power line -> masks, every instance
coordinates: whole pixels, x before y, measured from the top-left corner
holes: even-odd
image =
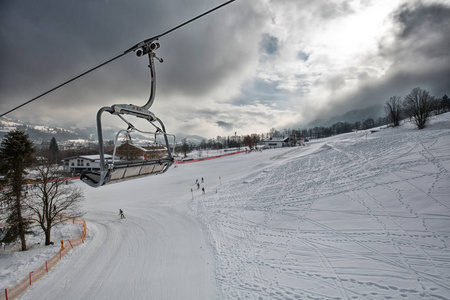
[[[127,53],[123,53],[119,55],[95,67],[90,69],[87,71],[63,83],[51,89],[20,105],[0,115],[0,117],[2,117],[26,105],[40,98],[45,95],[46,95],[63,86],[87,74],[111,62],[121,57]]]

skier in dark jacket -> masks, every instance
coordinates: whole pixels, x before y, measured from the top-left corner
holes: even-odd
[[[119,210],[119,214],[121,219],[124,218],[125,218],[125,217],[122,210],[120,208]]]

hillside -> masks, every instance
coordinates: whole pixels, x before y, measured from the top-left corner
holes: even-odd
[[[19,120],[13,119],[6,117],[2,117],[0,120],[0,138],[1,138],[10,131],[16,129],[20,129],[29,135],[31,140],[39,144],[42,142],[49,142],[54,136],[59,144],[64,144],[68,142],[75,141],[82,143],[93,142],[97,141],[97,127],[75,128],[67,128],[38,124],[33,124]],[[177,134],[177,140],[180,141],[185,138],[190,142],[194,144],[200,144],[202,140],[207,139],[204,137],[196,135]],[[110,128],[104,125],[103,132],[104,140],[114,140],[119,129],[115,128]]]
[[[367,131],[345,134],[317,141],[305,147],[277,149],[182,165],[162,175],[120,183],[96,189],[85,187],[88,236],[86,243],[76,249],[39,282],[28,290],[21,299],[93,298],[98,299],[370,299],[450,299],[450,113],[433,117],[430,126],[420,131],[407,122],[399,128],[385,129],[372,134]],[[42,255],[35,262],[28,254],[0,251],[0,288],[5,288],[12,277],[23,277],[44,259]],[[205,195],[195,188],[195,180],[204,177]],[[120,220],[118,216],[119,207],[125,211],[126,219]],[[37,245],[34,253],[41,253]]]

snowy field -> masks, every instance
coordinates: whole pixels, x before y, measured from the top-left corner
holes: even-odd
[[[48,274],[24,294],[21,299],[314,299],[450,299],[450,114],[434,117],[428,128],[418,131],[410,123],[394,129],[384,129],[372,134],[365,131],[341,135],[311,143],[306,147],[276,149],[181,165],[165,174],[116,184],[95,189],[85,186],[86,201],[85,206],[88,234],[86,243],[72,251]],[[0,252],[0,288],[5,288],[45,261],[45,251],[37,247],[24,253]],[[204,177],[205,194],[196,188],[195,181]],[[123,209],[127,219],[121,220],[118,215],[119,208]]]

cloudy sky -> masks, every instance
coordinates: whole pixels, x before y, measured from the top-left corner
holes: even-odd
[[[267,132],[271,129],[298,128],[318,118],[324,118],[384,103],[393,95],[403,96],[419,85],[439,98],[450,93],[450,7],[448,0],[413,1],[397,0],[238,0],[161,38],[157,55],[165,59],[163,63],[156,62],[157,92],[154,104],[150,110],[163,120],[168,130],[174,133],[195,134],[210,138],[217,136]],[[127,0],[69,0],[65,1],[1,0],[0,5],[0,114],[119,54],[141,41],[164,32],[226,1],[216,0]],[[8,115],[26,121],[68,126],[94,126],[96,113],[101,107],[121,103],[146,104],[149,93],[148,59],[131,53]]]

